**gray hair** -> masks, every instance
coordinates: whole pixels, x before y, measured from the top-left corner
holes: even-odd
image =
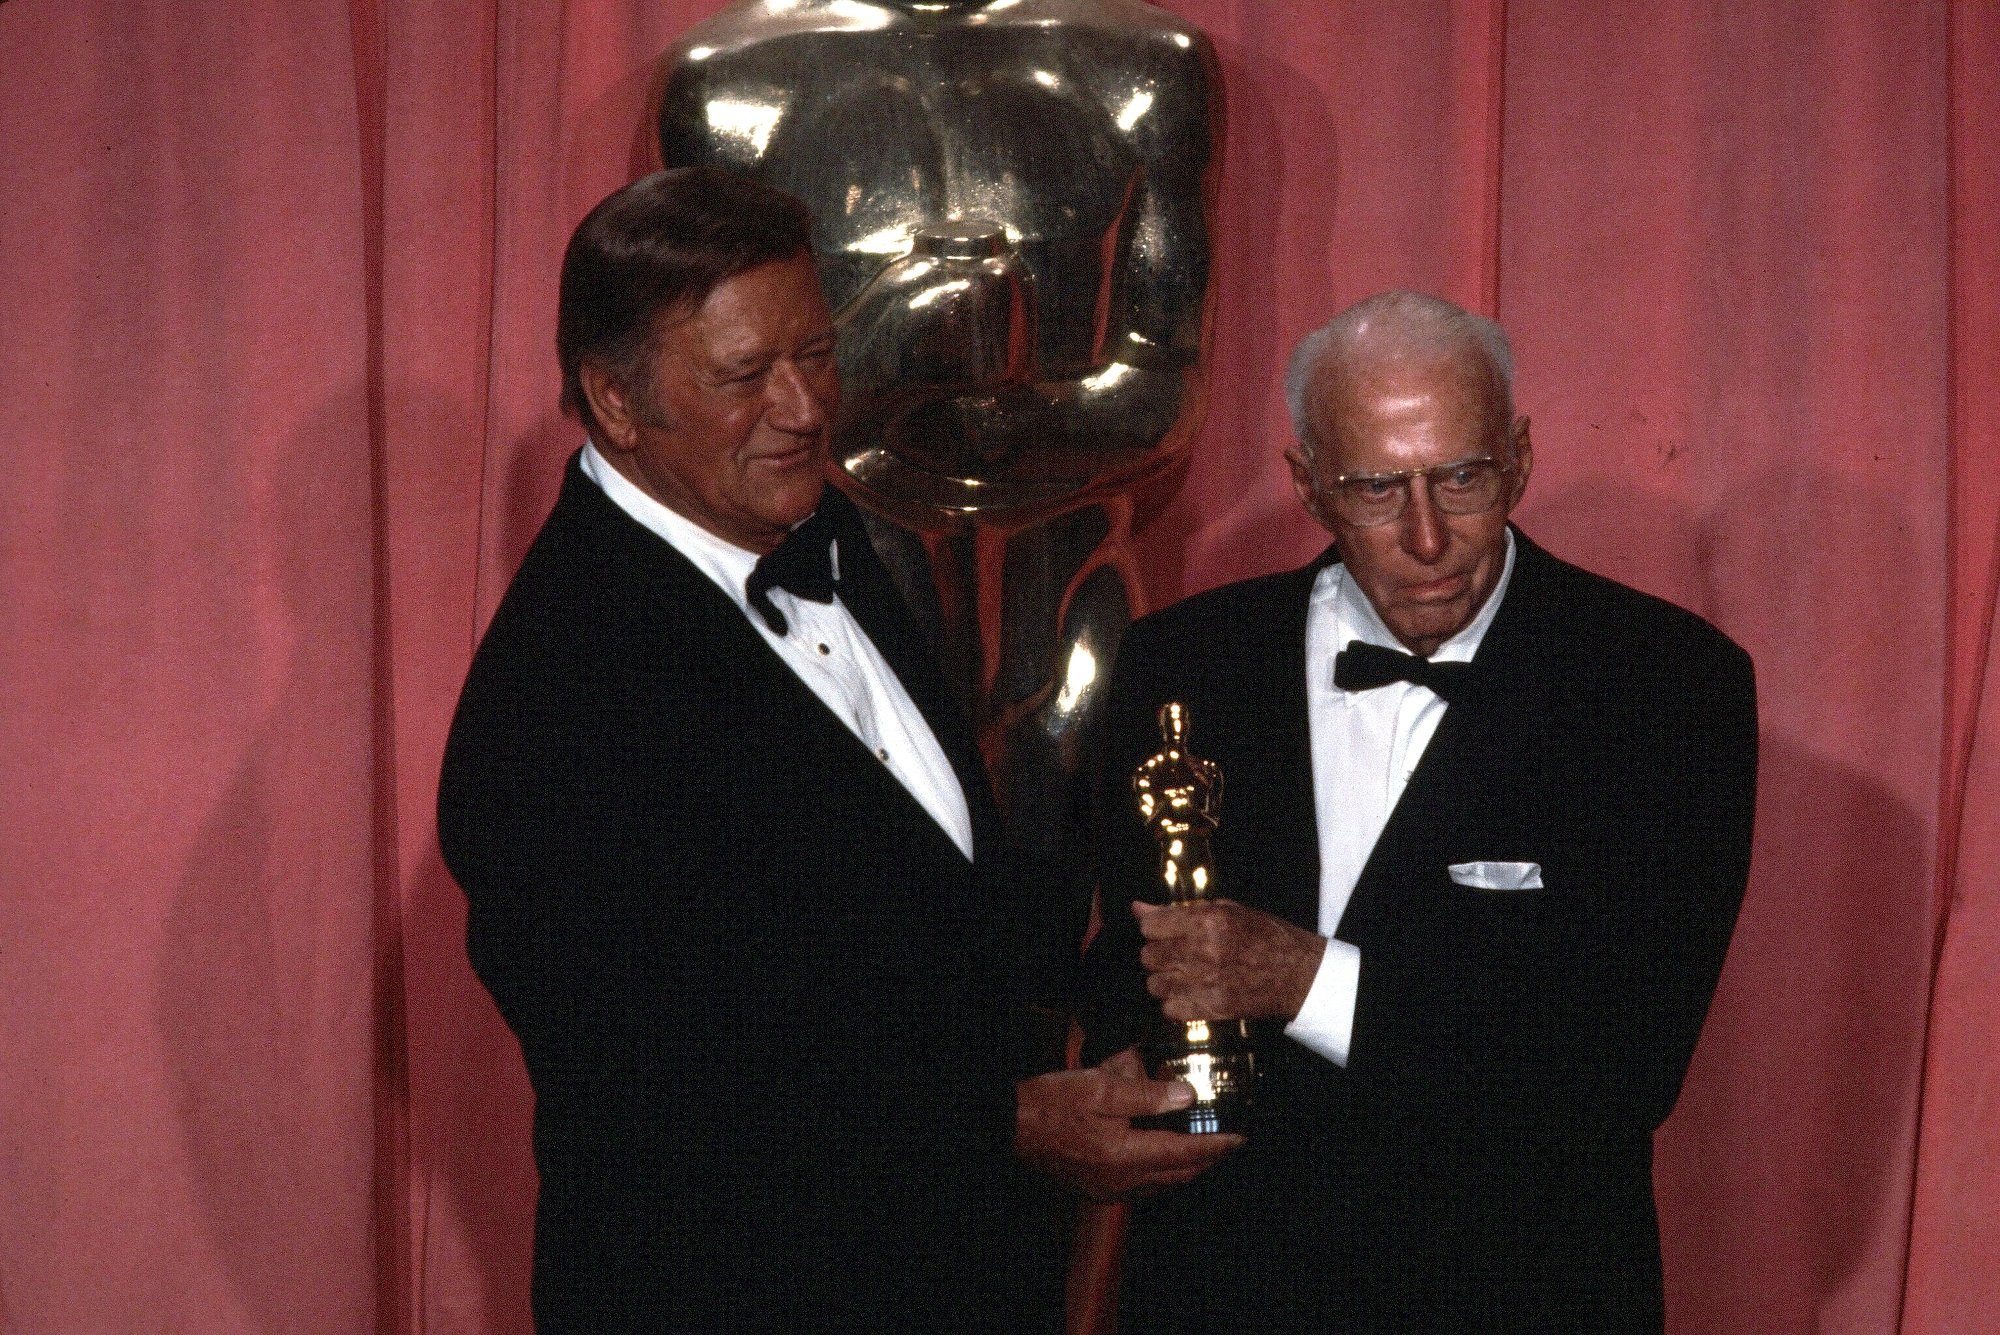
[[[1506,422],[1513,421],[1513,359],[1507,335],[1497,322],[1434,296],[1401,289],[1370,296],[1338,313],[1325,325],[1302,337],[1292,354],[1285,379],[1285,394],[1294,430],[1302,449],[1311,452],[1305,421],[1305,393],[1314,370],[1326,359],[1351,357],[1364,349],[1386,351],[1396,355],[1442,359],[1473,351],[1488,365],[1500,389]]]

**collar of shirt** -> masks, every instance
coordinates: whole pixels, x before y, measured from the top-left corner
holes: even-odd
[[[825,605],[797,598],[785,589],[771,589],[772,602],[786,615],[790,633],[779,636],[748,604],[747,583],[759,555],[722,539],[648,495],[609,464],[589,441],[581,452],[580,467],[617,507],[668,543],[722,590],[789,669],[877,758],[930,815],[969,861],[975,855],[969,808],[946,753],[893,669],[838,597]],[[838,574],[838,544],[832,554]]]
[[[1316,831],[1320,857],[1318,930],[1332,939],[1304,1004],[1284,1032],[1335,1063],[1346,1064],[1352,1035],[1361,964],[1360,951],[1336,935],[1352,893],[1393,810],[1448,708],[1430,689],[1405,682],[1370,691],[1345,691],[1333,684],[1333,656],[1352,639],[1404,651],[1340,563],[1323,568],[1313,584],[1306,623],[1307,693]],[[1434,660],[1470,662],[1495,616],[1511,578],[1516,546],[1509,530],[1502,574],[1473,621],[1438,648]]]
[[[650,496],[610,464],[590,441],[585,441],[579,463],[583,472],[604,491],[608,498],[633,519],[671,545],[732,599],[739,609],[761,625],[761,617],[752,616],[747,599],[747,583],[760,555],[723,539]],[[772,596],[789,620],[795,600],[786,589],[772,589]],[[834,574],[839,575],[837,539],[833,551]]]
[[[1407,653],[1408,649],[1390,631],[1342,563],[1329,564],[1316,581],[1312,596],[1313,610],[1328,609],[1332,614],[1332,653],[1354,640]],[[1510,529],[1505,533],[1506,547],[1501,576],[1474,618],[1430,655],[1432,661],[1470,663],[1496,615],[1509,585],[1516,555],[1515,541]],[[1351,706],[1359,701],[1363,692],[1338,692],[1344,704]],[[1331,672],[1330,659],[1323,670],[1316,661],[1309,670]]]

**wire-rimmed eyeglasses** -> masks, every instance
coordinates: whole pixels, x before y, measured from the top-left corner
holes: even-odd
[[[1433,504],[1442,512],[1455,515],[1483,514],[1500,501],[1507,475],[1515,470],[1514,464],[1483,456],[1433,466],[1386,473],[1344,474],[1333,478],[1326,491],[1337,513],[1348,522],[1361,528],[1396,521],[1407,507],[1414,479],[1424,478]]]

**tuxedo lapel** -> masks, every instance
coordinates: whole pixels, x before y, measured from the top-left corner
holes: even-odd
[[[758,724],[772,746],[822,758],[824,770],[852,799],[857,810],[869,810],[874,803],[904,803],[922,815],[922,823],[954,857],[964,858],[954,841],[871,750],[784,661],[731,598],[674,547],[623,512],[572,463],[576,500],[596,534],[590,541],[614,563],[613,581],[632,589],[635,602],[654,611],[660,670],[695,673],[716,683],[715,698],[749,694],[757,700]],[[852,563],[858,578],[851,590],[846,583],[849,542],[842,531],[842,596],[926,716],[965,788],[969,809],[979,812],[958,755],[923,700],[923,675],[898,636],[877,633],[896,618],[880,605],[877,584],[896,597],[872,556]],[[680,662],[698,644],[703,663]],[[883,638],[898,642],[893,657]],[[974,814],[975,849],[981,820]],[[853,606],[855,600],[869,608],[867,615]]]
[[[901,682],[948,759],[964,795],[973,825],[975,854],[992,847],[996,820],[987,777],[971,727],[960,705],[951,694],[899,592],[875,552],[858,510],[846,496],[829,486],[821,505],[830,510],[839,544],[840,562],[839,596]]]
[[[1263,615],[1252,613],[1228,631],[1245,639],[1245,652],[1235,657],[1244,677],[1218,694],[1224,699],[1254,702],[1243,719],[1226,724],[1242,734],[1218,739],[1237,760],[1224,764],[1223,831],[1234,815],[1240,826],[1266,832],[1262,847],[1235,850],[1236,861],[1255,877],[1255,886],[1238,885],[1219,853],[1217,874],[1225,896],[1263,895],[1261,908],[1317,931],[1320,876],[1305,651],[1306,621],[1314,579],[1332,557],[1331,552],[1273,585],[1273,603]],[[1278,700],[1269,698],[1273,681],[1280,683]]]
[[[1447,709],[1367,860],[1340,924],[1340,933],[1384,913],[1390,888],[1405,881],[1407,872],[1438,860],[1441,851],[1456,845],[1453,832],[1463,829],[1481,795],[1495,790],[1492,767],[1509,765],[1504,714],[1536,672],[1533,659],[1546,621],[1545,555],[1516,530],[1516,564],[1504,599],[1473,660],[1473,671],[1456,702]]]

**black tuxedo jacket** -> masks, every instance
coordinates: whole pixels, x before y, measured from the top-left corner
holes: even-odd
[[[541,1178],[533,1289],[538,1330],[591,1332],[776,1329],[985,1330],[1007,1306],[1007,1237],[1016,1186],[1009,1167],[1017,1051],[1006,965],[1013,936],[956,846],[877,759],[774,654],[734,604],[687,560],[616,507],[572,460],[557,503],[484,636],[463,691],[444,761],[438,817],[444,857],[469,898],[469,956],[520,1041],[536,1096],[535,1151]],[[992,838],[990,800],[971,741],[847,501],[829,490],[839,529],[843,599],[877,643],[952,758],[983,845]]]
[[[1131,1224],[1124,1319],[1135,1330],[1660,1331],[1660,1256],[1650,1174],[1652,1133],[1673,1106],[1720,969],[1748,873],[1757,730],[1750,659],[1699,617],[1556,560],[1517,533],[1517,562],[1506,597],[1476,655],[1470,694],[1449,707],[1360,877],[1336,935],[1360,948],[1361,973],[1349,1064],[1343,1069],[1271,1030],[1260,1122],[1246,1147],[1192,1186],[1138,1204]],[[1096,817],[1105,927],[1090,956],[1092,1049],[1099,1054],[1129,1042],[1158,1011],[1145,995],[1129,900],[1158,898],[1158,850],[1131,808],[1130,771],[1160,746],[1155,712],[1172,698],[1188,705],[1192,748],[1222,765],[1225,789],[1214,847],[1220,893],[1317,930],[1319,866],[1305,689],[1304,624],[1312,582],[1331,554],[1313,567],[1215,590],[1134,625],[1123,644],[1111,689]],[[1539,862],[1545,888],[1511,893],[1456,885],[1447,869],[1471,861]]]

